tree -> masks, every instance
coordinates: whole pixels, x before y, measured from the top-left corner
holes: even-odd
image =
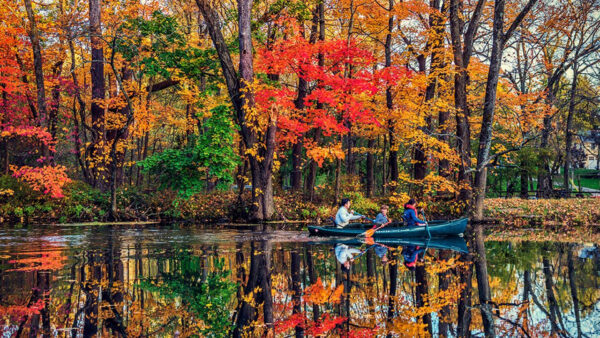
[[[479,146],[477,158],[477,165],[474,184],[475,194],[474,209],[473,214],[475,220],[483,220],[483,206],[487,181],[487,166],[490,161],[489,155],[492,139],[492,130],[494,119],[498,81],[501,67],[503,51],[507,42],[538,0],[529,0],[525,6],[511,23],[508,29],[504,32],[504,16],[505,0],[497,0],[494,5],[494,16],[492,40],[492,47],[489,70],[488,74],[483,112],[483,119],[481,123],[481,130],[479,138]]]

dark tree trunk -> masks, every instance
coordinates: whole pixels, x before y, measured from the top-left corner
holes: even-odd
[[[389,124],[389,156],[388,160],[389,162],[390,180],[394,182],[398,181],[398,152],[395,135],[393,121],[389,121],[388,126]],[[392,35],[394,27],[394,16],[393,12],[395,0],[388,0],[388,24],[386,38],[384,47],[385,61],[385,67],[392,67]],[[391,86],[386,87],[386,108],[391,111],[393,108],[393,99]],[[383,174],[386,175],[385,171]]]
[[[295,144],[293,144],[292,151],[292,161],[291,186],[292,190],[297,191],[301,190],[302,184],[302,154],[303,144],[301,140],[297,140]]]
[[[90,37],[91,49],[91,56],[92,58],[90,67],[91,75],[92,94],[91,111],[91,124],[93,144],[91,154],[95,158],[101,158],[104,151],[104,109],[101,104],[105,98],[105,91],[104,58],[102,37],[101,16],[101,0],[89,0]],[[98,170],[99,165],[103,165],[96,162],[95,177],[94,183],[98,185],[100,189],[106,191],[109,186],[106,183],[106,178],[101,174],[103,170]]]
[[[340,159],[336,159],[335,175],[335,179],[334,196],[333,205],[338,204],[340,200],[341,176],[341,172],[342,160]]]
[[[457,337],[470,337],[471,335],[470,329],[471,319],[471,305],[472,303],[471,298],[472,288],[473,258],[471,253],[461,254],[459,261],[464,265],[459,268],[459,278],[461,285],[465,285],[461,291],[458,307],[457,330]]]
[[[498,82],[505,44],[537,1],[538,0],[529,0],[523,10],[519,13],[506,32],[503,31],[504,21],[505,0],[497,0],[494,4],[494,11],[491,58],[488,73],[481,126],[477,159],[477,167],[475,173],[475,178],[474,189],[475,197],[473,215],[474,221],[479,221],[483,219],[483,210],[486,191],[487,175],[487,165],[490,161],[489,154],[491,146],[497,89]]]
[[[251,218],[257,220],[267,220],[271,218],[274,212],[272,176],[274,153],[276,144],[275,139],[277,126],[270,116],[267,122],[267,129],[260,141],[253,124],[247,121],[247,116],[254,106],[254,97],[252,91],[245,90],[254,80],[251,29],[251,18],[252,0],[238,0],[239,46],[240,50],[239,67],[239,79],[226,43],[221,31],[221,26],[217,13],[207,0],[196,0],[197,5],[205,20],[210,36],[219,58],[231,101],[236,112],[240,133],[246,149],[257,150],[257,155],[248,155],[252,179],[252,209]]]
[[[291,251],[291,269],[292,291],[292,300],[293,306],[292,310],[293,314],[297,314],[301,313],[301,297],[302,293],[300,271],[300,254],[296,251]],[[299,338],[304,336],[304,331],[303,326],[299,325],[295,327],[295,335]]]
[[[369,139],[367,146],[368,150],[366,162],[366,168],[367,172],[366,176],[366,196],[370,198],[373,194],[374,188],[374,165],[375,159],[372,151],[374,150],[375,146],[375,139]]]
[[[536,197],[539,198],[550,198],[553,188],[552,177],[550,171],[549,159],[545,155],[543,159],[542,157],[543,162],[539,171],[538,177]],[[549,144],[550,133],[552,129],[551,116],[545,116],[543,120],[543,126],[541,139],[540,144],[540,149],[546,149]]]
[[[575,319],[577,328],[577,337],[580,338],[582,337],[582,333],[580,313],[578,293],[577,292],[577,282],[575,269],[573,255],[573,251],[577,249],[571,244],[568,249],[568,254],[567,258],[570,292],[573,303],[573,310],[575,315]]]
[[[467,99],[467,87],[469,80],[467,69],[469,64],[473,49],[474,40],[479,25],[483,7],[485,0],[478,0],[469,23],[467,30],[464,35],[462,34],[464,26],[463,15],[463,4],[462,0],[450,0],[449,11],[449,15],[451,38],[453,50],[454,63],[456,68],[456,73],[454,77],[454,94],[456,110],[456,128],[457,148],[460,159],[460,163],[457,178],[460,185],[459,201],[466,206],[470,205],[472,193],[471,189],[472,183],[472,179],[471,175],[468,171],[471,166],[470,126],[469,124],[470,110]]]
[[[527,170],[525,169],[526,163],[525,159],[520,162],[521,171],[520,169],[520,197],[523,199],[528,199],[529,197],[528,182],[529,174]]]
[[[391,261],[389,265],[389,274],[390,278],[389,289],[389,298],[388,311],[387,316],[389,322],[395,315],[395,301],[397,291],[398,277],[398,264],[400,263],[399,258],[397,252],[391,252]]]
[[[317,24],[318,24],[318,37],[319,41],[325,41],[325,13],[324,0],[320,0],[315,10],[315,14],[313,17],[313,26],[314,30],[311,33],[311,41],[316,41],[315,37]],[[305,182],[305,195],[311,202],[314,201],[315,193],[315,188],[318,165],[316,161],[312,160],[311,159],[309,167],[309,172]],[[319,145],[321,138],[321,129],[317,128],[314,132],[314,138],[313,140],[315,145]],[[324,65],[324,54],[319,50],[318,57],[318,65],[323,68]],[[323,109],[323,105],[321,102],[317,102],[316,109]]]
[[[271,283],[270,260],[271,247],[270,243],[262,242],[259,248],[255,248],[256,244],[252,241],[251,245],[250,270],[248,274],[248,280],[244,288],[244,295],[251,295],[249,302],[245,299],[241,300],[236,320],[236,326],[233,332],[233,337],[241,337],[245,334],[254,331],[250,325],[257,319],[257,308],[262,305],[263,311],[264,321],[268,331],[271,331],[273,327],[273,314],[271,290]],[[256,292],[257,287],[261,290]]]
[[[447,305],[442,308],[439,313],[438,324],[438,333],[440,337],[449,337],[450,335],[451,312],[451,306]],[[447,271],[438,274],[438,283],[440,292],[447,291],[450,287],[451,273],[449,269]],[[440,250],[438,258],[442,262],[447,262],[452,256],[451,251],[447,250]]]
[[[480,308],[485,334],[486,337],[495,337],[495,333],[494,320],[492,310],[491,292],[489,282],[489,277],[487,269],[487,262],[484,242],[483,227],[481,224],[477,224],[475,231],[475,236],[474,240],[475,248],[475,266],[477,282],[477,287],[479,296]]]
[[[34,13],[32,7],[31,0],[24,0],[25,7],[29,23],[29,27],[27,31],[32,45],[33,60],[35,79],[37,90],[37,110],[38,116],[42,119],[47,118],[47,106],[46,101],[43,68],[43,61],[41,53],[41,49],[40,38]]]
[[[316,271],[315,271],[312,254],[311,245],[307,245],[305,250],[306,264],[308,270],[308,274],[309,280],[310,285],[316,283],[317,279]],[[313,320],[316,324],[320,318],[320,308],[318,304],[313,304]]]
[[[427,273],[424,264],[418,263],[415,269],[416,291],[416,298],[418,307],[425,307],[425,299],[429,299],[429,290],[427,278]],[[433,335],[433,327],[432,323],[431,314],[429,313],[422,316],[423,325],[425,324],[430,335]]]

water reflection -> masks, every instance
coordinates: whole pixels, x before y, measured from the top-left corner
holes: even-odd
[[[5,336],[81,336],[102,335],[131,336],[313,336],[320,335],[365,337],[374,336],[467,336],[471,335],[526,336],[552,335],[561,336],[597,336],[600,330],[599,304],[600,258],[596,245],[571,243],[507,242],[485,242],[480,228],[469,246],[460,238],[428,241],[386,240],[318,240],[297,232],[275,232],[264,236],[240,232],[210,232],[202,229],[173,227],[138,229],[100,228],[0,229],[0,328]]]

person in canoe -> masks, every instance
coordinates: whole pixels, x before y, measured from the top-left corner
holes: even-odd
[[[417,261],[419,258],[420,254],[424,253],[425,251],[426,250],[422,247],[413,245],[407,245],[409,246],[404,246],[401,253],[402,253],[404,260],[404,266],[410,270],[414,270],[416,266]]]
[[[388,214],[389,207],[386,205],[382,205],[380,211],[380,212],[373,221],[374,224],[373,227],[374,228],[391,223],[391,219],[389,219],[387,214]]]
[[[338,243],[335,248],[335,254],[338,261],[342,265],[342,270],[346,271],[349,270],[351,264],[354,259],[354,254],[361,254],[362,252],[360,249],[352,248],[345,244]]]
[[[365,217],[361,215],[354,215],[354,210],[350,210],[351,202],[349,199],[345,198],[341,200],[340,207],[337,212],[335,219],[335,224],[337,228],[343,228],[348,225],[350,221],[360,219]]]
[[[425,221],[420,219],[417,217],[416,202],[415,200],[411,198],[404,206],[403,220],[404,220],[405,225],[410,226],[420,225],[425,225],[426,223]]]

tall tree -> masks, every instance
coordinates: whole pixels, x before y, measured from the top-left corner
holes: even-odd
[[[467,70],[473,51],[476,34],[479,27],[485,0],[478,0],[472,13],[465,33],[463,34],[465,23],[463,9],[464,5],[462,0],[450,0],[449,17],[451,38],[454,60],[456,71],[454,78],[454,92],[456,111],[456,126],[457,148],[460,159],[460,163],[458,173],[458,182],[460,186],[459,202],[469,205],[472,196],[471,185],[472,180],[471,175],[468,171],[471,166],[471,146],[470,142],[471,136],[469,118],[471,114],[467,98],[467,86],[469,82],[469,76]]]
[[[274,155],[276,146],[275,139],[277,126],[275,118],[270,113],[267,117],[266,125],[260,126],[257,116],[253,116],[255,103],[252,85],[254,81],[253,58],[251,26],[252,0],[238,0],[238,35],[240,48],[239,67],[239,76],[234,66],[233,61],[222,33],[220,20],[213,1],[209,0],[196,0],[197,5],[205,20],[210,36],[219,58],[230,98],[236,112],[236,116],[250,165],[252,181],[252,218],[259,220],[266,220],[271,218],[274,212],[272,175]]]
[[[487,166],[490,161],[489,155],[492,139],[493,126],[498,82],[502,61],[502,56],[507,42],[511,37],[538,0],[529,0],[510,25],[505,33],[504,28],[505,0],[497,0],[494,4],[494,13],[492,39],[492,48],[487,80],[480,134],[474,185],[475,194],[474,209],[473,213],[475,220],[483,220],[483,211],[487,180]]]

